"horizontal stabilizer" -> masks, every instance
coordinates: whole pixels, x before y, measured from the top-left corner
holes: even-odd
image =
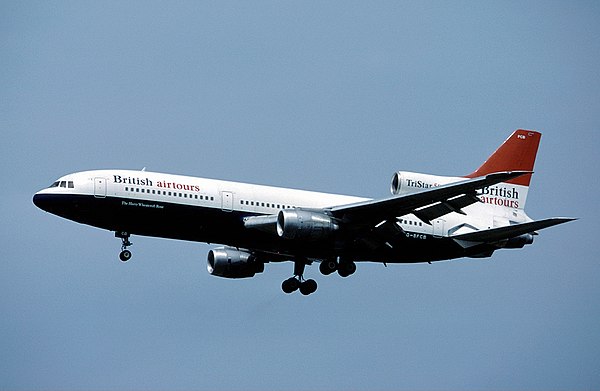
[[[476,242],[495,242],[516,237],[524,234],[531,233],[535,231],[571,221],[577,219],[573,218],[551,218],[542,220],[490,229],[452,236],[451,237],[452,239]]]

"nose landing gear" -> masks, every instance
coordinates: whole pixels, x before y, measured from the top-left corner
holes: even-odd
[[[122,262],[126,262],[132,257],[132,253],[126,248],[128,247],[132,245],[133,244],[129,241],[130,235],[130,234],[126,232],[117,231],[116,233],[115,231],[115,237],[120,238],[122,241],[122,245],[121,250],[122,250],[119,255],[119,257]]]

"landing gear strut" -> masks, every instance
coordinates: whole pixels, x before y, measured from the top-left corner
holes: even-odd
[[[115,237],[123,239],[122,240],[122,245],[121,250],[122,250],[119,255],[120,260],[123,262],[127,262],[132,256],[132,255],[131,251],[127,250],[127,247],[131,246],[133,244],[129,241],[130,235],[130,234],[126,232],[122,232],[119,231],[115,232]]]
[[[316,281],[312,279],[304,280],[303,275],[306,263],[308,262],[304,259],[296,259],[294,262],[294,276],[282,282],[282,289],[285,293],[289,294],[297,290],[300,290],[300,293],[304,295],[309,295],[313,293],[317,290],[317,285]]]

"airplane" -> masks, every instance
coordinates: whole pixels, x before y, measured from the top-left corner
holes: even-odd
[[[44,211],[80,223],[112,231],[121,241],[120,260],[126,262],[132,257],[130,235],[138,235],[221,244],[207,253],[207,270],[212,275],[227,278],[247,278],[263,272],[266,263],[293,261],[293,275],[281,284],[282,290],[288,294],[299,290],[305,296],[317,291],[316,280],[304,278],[305,267],[317,261],[321,273],[326,276],[336,272],[343,278],[356,272],[356,262],[401,263],[433,262],[464,257],[477,258],[490,257],[497,249],[518,249],[532,243],[539,230],[574,220],[562,217],[533,220],[525,212],[525,205],[541,135],[538,131],[518,129],[476,170],[462,177],[440,176],[402,171],[393,173],[389,198],[375,199],[153,172],[126,170],[92,170],[65,175],[34,195],[33,203]]]

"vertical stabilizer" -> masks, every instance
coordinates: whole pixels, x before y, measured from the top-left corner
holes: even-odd
[[[476,170],[465,177],[472,178],[479,177],[496,172],[517,171],[533,171],[536,156],[541,137],[541,133],[536,131],[519,129],[512,133],[496,151]],[[484,203],[501,207],[507,207],[513,209],[524,209],[527,194],[531,179],[532,174],[527,174],[489,188],[482,189],[480,197]]]
[[[497,172],[514,171],[533,171],[536,156],[541,137],[541,133],[536,131],[519,129],[512,133],[510,137],[475,171],[465,177],[471,178],[478,177]],[[531,173],[506,182],[529,187],[531,177]]]

